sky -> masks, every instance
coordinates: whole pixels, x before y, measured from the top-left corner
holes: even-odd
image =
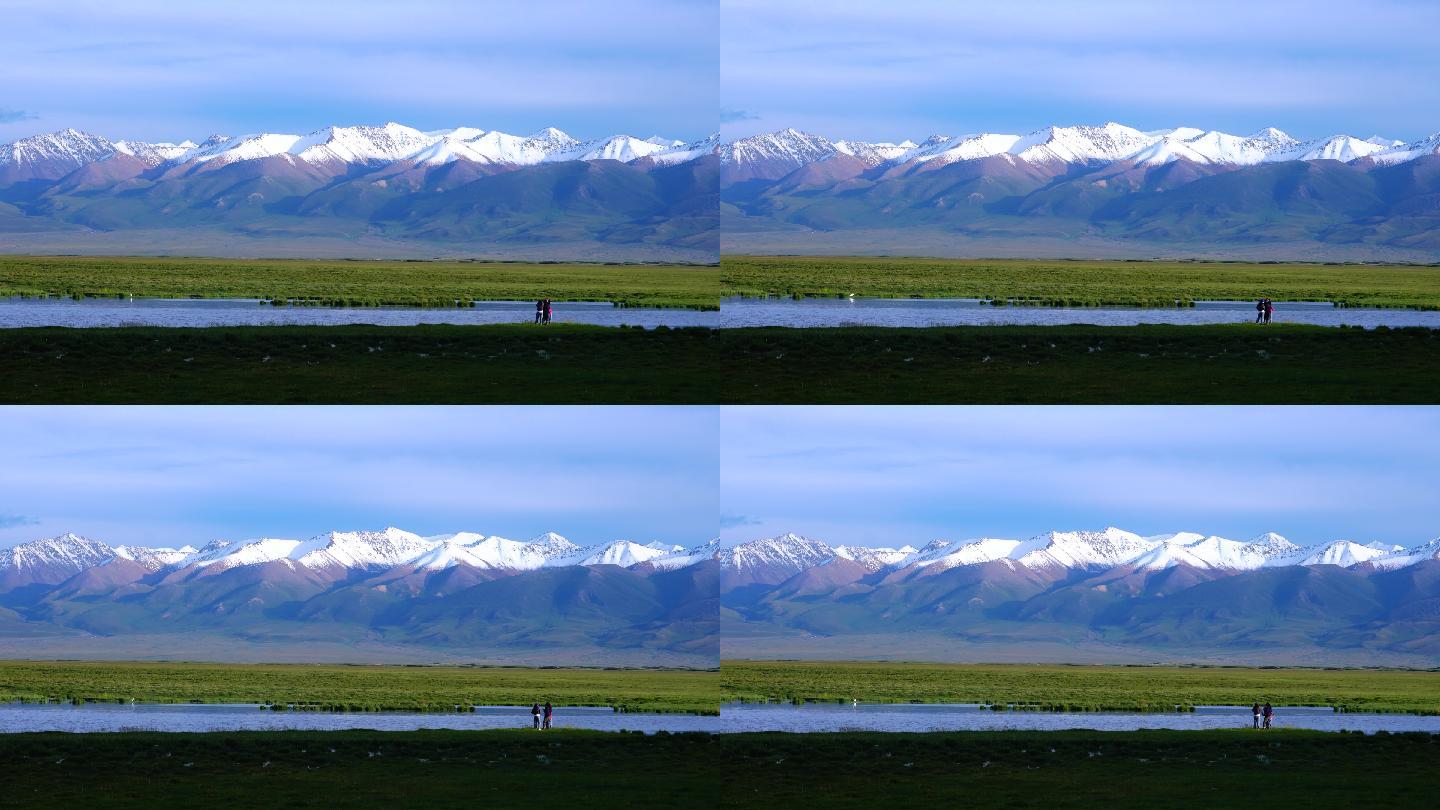
[[[464,125],[525,135],[552,125],[582,139],[621,133],[695,140],[715,132],[718,84],[716,0],[630,0],[620,5],[579,0],[527,0],[523,2],[468,2],[464,0],[334,0],[177,3],[164,0],[8,0],[0,17],[0,143],[72,126],[111,138],[157,141],[201,140],[211,134],[307,133],[329,125],[401,123],[427,130]]]
[[[1183,0],[1030,0],[1006,3],[945,0],[894,0],[880,4],[855,0],[722,0],[721,91],[722,133],[727,140],[791,126],[838,138],[886,141],[986,132],[1027,133],[1051,125],[1122,123],[1144,130],[1189,126],[1248,134],[1272,125],[1303,139],[1345,133],[1364,138],[1378,134],[1411,142],[1440,130],[1440,47],[1440,4],[1429,0],[1373,0],[1332,7],[1309,0]]]
[[[1338,539],[1417,545],[1440,535],[1440,409],[1335,407],[910,407],[723,408],[721,418],[721,539],[737,543],[792,531],[834,544],[918,547],[933,539],[1029,538],[1051,530],[1102,529],[1111,525],[1143,535],[1191,531],[1245,540],[1273,530],[1302,545]]]
[[[87,408],[0,407],[0,445],[6,449],[0,471],[0,548],[70,531],[115,545],[199,546],[212,539],[309,538],[328,531],[397,528],[428,535],[466,530],[523,540],[553,530],[584,546],[618,539],[661,540],[689,547],[712,539],[716,528],[718,415],[716,408],[576,407],[115,407]]]

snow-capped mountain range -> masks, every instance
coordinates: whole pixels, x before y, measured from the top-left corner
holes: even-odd
[[[1381,569],[1401,568],[1440,557],[1440,538],[1411,548],[1380,543],[1339,540],[1302,547],[1271,531],[1247,541],[1184,532],[1146,537],[1112,527],[1099,531],[1053,531],[1024,540],[989,538],[955,541],[935,539],[922,547],[880,548],[831,545],[792,533],[733,545],[717,555],[723,569],[754,581],[786,576],[839,559],[851,561],[872,572],[927,568],[936,571],[1000,561],[1010,567],[1077,570],[1093,572],[1123,567],[1139,570],[1161,570],[1181,565],[1217,571],[1240,572],[1272,567],[1331,565],[1349,567],[1366,563]]]
[[[153,167],[211,163],[218,165],[269,158],[320,166],[352,165],[376,167],[405,162],[416,165],[441,165],[459,160],[509,166],[526,166],[549,162],[611,160],[630,162],[646,157],[659,164],[682,162],[714,149],[718,136],[692,143],[656,136],[644,139],[624,134],[582,141],[552,126],[525,137],[466,126],[425,132],[393,122],[380,126],[331,126],[306,134],[263,133],[235,136],[216,134],[198,143],[188,140],[178,143],[166,142],[112,141],[95,134],[69,129],[25,138],[0,146],[0,169],[7,169],[12,177],[55,179],[83,166],[124,155]]]
[[[435,571],[461,566],[504,572],[518,572],[550,567],[611,565],[630,567],[645,563],[668,569],[697,563],[701,560],[684,547],[657,542],[643,543],[621,540],[584,548],[551,531],[525,542],[470,532],[425,537],[392,527],[377,531],[332,531],[304,541],[291,539],[214,540],[200,547],[162,548],[123,545],[115,547],[71,533],[0,549],[0,582],[57,584],[80,572],[120,559],[131,561],[152,572],[204,569],[215,571],[278,562],[291,569],[324,572],[376,572],[403,566]]]
[[[1380,137],[1361,138],[1343,134],[1302,141],[1272,127],[1246,136],[1186,127],[1145,131],[1114,123],[1097,126],[1052,126],[1026,134],[981,133],[956,136],[934,135],[918,143],[909,140],[900,143],[835,140],[793,129],[735,140],[720,147],[721,163],[738,176],[768,175],[845,154],[873,167],[928,163],[931,167],[992,157],[1032,164],[1081,164],[1093,166],[1125,162],[1141,165],[1160,165],[1182,159],[1201,164],[1244,166],[1287,161],[1336,160],[1346,162],[1364,158],[1383,165],[1405,162],[1440,151],[1440,133],[1412,143]]]

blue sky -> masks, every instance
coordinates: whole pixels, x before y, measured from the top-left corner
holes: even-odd
[[[1112,525],[1145,535],[1187,530],[1245,540],[1272,529],[1301,544],[1335,539],[1380,540],[1411,546],[1440,535],[1440,409],[1332,407],[1003,407],[723,408],[721,419],[721,538],[747,540],[793,531],[830,542],[878,546],[920,545],[933,539],[1026,538],[1051,530],[1097,529]]]
[[[14,407],[0,409],[0,442],[7,460],[0,467],[0,547],[71,531],[114,544],[169,545],[264,536],[303,539],[331,530],[377,529],[392,525],[422,534],[467,530],[525,539],[552,529],[583,545],[618,539],[663,540],[689,546],[710,540],[716,529],[718,412],[716,408],[570,407],[356,407],[140,407],[58,408]]]
[[[0,15],[0,142],[73,126],[117,139],[199,140],[212,133],[308,132],[330,124],[380,124],[393,120],[426,130],[463,125],[526,134],[553,125],[584,139],[623,132],[642,137],[659,134],[691,141],[715,131],[718,83],[716,34],[720,12],[715,0],[629,0],[622,4],[569,0],[506,2],[347,0],[213,2],[10,0]]]
[[[1143,129],[1190,126],[1247,134],[1272,125],[1303,138],[1348,133],[1363,138],[1378,134],[1409,141],[1440,131],[1440,47],[1440,4],[1429,0],[1374,0],[1331,7],[1313,0],[1212,0],[1202,3],[1165,0],[1030,0],[1007,3],[923,0],[876,3],[853,0],[722,0],[721,81],[722,133],[736,137],[792,126],[840,138],[901,141],[938,133],[1029,132],[1044,126],[1116,121]]]

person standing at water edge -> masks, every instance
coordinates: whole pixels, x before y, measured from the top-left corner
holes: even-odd
[[[1263,712],[1263,719],[1264,717],[1263,728],[1266,729],[1271,728],[1274,713],[1272,705],[1268,702],[1264,705]]]
[[[1261,721],[1262,709],[1259,703],[1255,702],[1252,706],[1252,728],[1259,729],[1261,725]]]
[[[540,706],[537,702],[532,705],[531,714],[532,714],[533,726],[535,730],[540,730],[541,726],[541,710]]]
[[[549,701],[544,705],[543,716],[543,724],[542,728],[546,730],[550,729],[552,725],[553,707]]]
[[[545,303],[543,299],[537,299],[535,306],[534,324],[541,324],[545,308]]]
[[[543,324],[550,324],[552,317],[552,306],[551,301],[548,297],[543,300]]]
[[[1270,299],[1266,298],[1264,302],[1264,323],[1269,324],[1271,321],[1273,313],[1273,303]]]

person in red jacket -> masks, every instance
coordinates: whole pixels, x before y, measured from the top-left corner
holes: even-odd
[[[552,724],[553,710],[553,706],[548,700],[543,709],[543,729],[547,730],[551,728]]]
[[[1263,708],[1264,729],[1268,729],[1271,728],[1274,712],[1272,705],[1268,701]]]
[[[1273,303],[1270,299],[1266,298],[1264,302],[1264,324],[1270,324],[1272,317],[1274,308]]]

